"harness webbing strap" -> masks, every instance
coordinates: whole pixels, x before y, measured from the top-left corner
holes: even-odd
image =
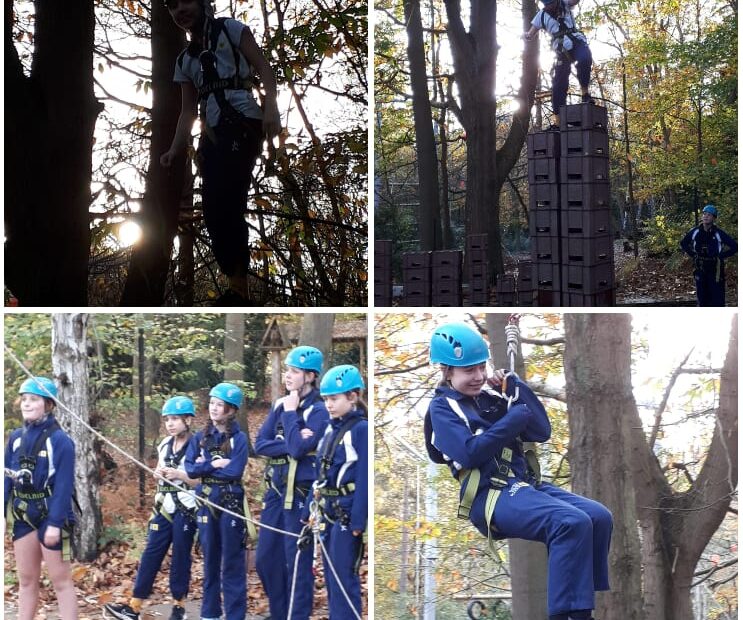
[[[538,460],[536,450],[536,442],[523,442],[522,447],[529,470],[538,486],[541,482],[541,466]]]
[[[337,488],[329,487],[323,487],[319,488],[320,495],[325,496],[330,496],[334,497],[341,496],[345,496],[355,491],[355,482],[350,482]]]
[[[286,492],[283,508],[288,511],[292,508],[294,499],[294,488],[296,476],[298,461],[290,456],[288,457],[289,465],[287,477]]]
[[[493,516],[496,504],[502,490],[502,488],[491,488],[488,492],[485,505],[485,515],[488,538],[488,546],[494,554],[496,551],[493,544],[492,533],[497,531],[493,520]]]
[[[463,519],[469,519],[471,508],[479,487],[480,473],[479,469],[463,470],[460,473],[460,483],[464,484],[464,491],[458,507],[457,514],[458,518]]]

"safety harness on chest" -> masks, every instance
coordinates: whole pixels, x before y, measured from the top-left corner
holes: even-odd
[[[11,475],[13,483],[9,509],[6,516],[7,529],[12,533],[15,520],[23,521],[36,531],[48,515],[47,499],[53,495],[53,488],[48,482],[48,474],[43,489],[37,491],[33,485],[33,478],[38,458],[48,439],[61,428],[56,418],[50,425],[41,432],[34,442],[30,452],[22,451],[19,461],[20,468],[17,472],[5,471],[5,475]],[[70,543],[71,527],[66,521],[61,528],[62,557],[65,561],[71,559],[71,547]],[[38,523],[33,522],[28,514],[29,502],[36,502],[39,509],[39,519]],[[77,502],[73,491],[73,502]],[[21,440],[21,451],[23,445]]]
[[[695,269],[701,272],[705,271],[705,264],[715,262],[715,281],[719,283],[722,273],[722,261],[719,256],[722,251],[722,240],[718,230],[713,230],[713,236],[718,245],[718,256],[708,256],[709,251],[706,244],[701,248],[703,252],[697,251],[697,238],[701,229],[700,227],[697,227],[692,234],[691,240],[693,249],[695,253],[694,261],[695,263]]]
[[[553,42],[556,42],[555,51],[558,56],[562,55],[570,61],[574,61],[571,53],[581,40],[575,35],[582,34],[574,25],[570,26],[566,23],[564,14],[565,8],[561,0],[557,0],[561,3],[558,12],[558,16],[550,16],[553,20],[557,21],[559,28],[556,33],[551,33]],[[564,40],[565,36],[569,38],[573,45],[571,50],[564,49]],[[545,19],[545,15],[549,15],[543,10],[541,16],[541,25],[543,30],[547,31]]]
[[[355,490],[355,484],[351,482],[344,484],[339,487],[328,486],[328,481],[327,474],[333,462],[335,452],[338,446],[342,441],[346,433],[350,431],[355,425],[362,421],[363,417],[354,417],[347,420],[340,426],[338,431],[331,441],[326,442],[323,447],[320,459],[320,464],[318,477],[314,485],[321,495],[325,497],[336,497],[348,495]]]
[[[257,530],[251,519],[251,514],[246,493],[243,488],[242,479],[223,479],[205,475],[201,480],[200,496],[208,499],[214,486],[220,489],[219,503],[227,509],[242,515],[246,517],[246,535],[248,539],[257,540]],[[227,458],[220,445],[215,442],[213,436],[209,436],[208,443],[204,448],[209,456],[209,461],[218,458]],[[238,494],[232,492],[228,487],[237,486],[242,489],[243,501],[239,501]],[[207,504],[206,505],[213,518],[217,518],[217,509]],[[197,519],[203,523],[209,519],[206,515]]]
[[[205,21],[205,33],[203,41],[208,41],[208,47],[204,48],[202,44],[194,40],[178,57],[178,65],[182,68],[185,53],[198,58],[203,75],[203,85],[197,90],[200,102],[200,117],[205,126],[206,103],[210,93],[214,95],[224,119],[230,123],[239,125],[245,121],[245,117],[236,110],[227,100],[224,90],[250,90],[253,85],[252,78],[240,78],[240,64],[241,54],[238,46],[233,44],[226,29],[225,23],[227,18],[222,17],[214,19],[210,18]],[[217,50],[219,39],[223,32],[233,52],[235,70],[234,74],[226,78],[220,77],[217,68]]]
[[[164,509],[165,495],[169,493],[178,511],[187,516],[195,516],[195,509],[188,509],[179,498],[178,493],[184,490],[182,486],[174,484],[170,485],[160,481],[155,498],[155,503],[153,507],[153,517],[159,514],[172,523],[174,517]],[[188,445],[186,440],[178,452],[173,453],[173,446],[175,442],[175,437],[167,444],[167,450],[164,462],[165,466],[174,469],[178,469],[185,455]]]

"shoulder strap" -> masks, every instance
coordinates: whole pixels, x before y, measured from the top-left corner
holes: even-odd
[[[32,456],[36,458],[41,450],[47,439],[55,432],[62,429],[61,428],[57,420],[55,419],[52,424],[48,427],[39,435],[34,443],[32,450],[30,454],[26,454],[23,456]]]
[[[323,447],[323,451],[321,457],[321,471],[319,477],[321,481],[325,479],[327,471],[332,463],[335,451],[346,433],[352,429],[356,424],[362,421],[363,417],[354,417],[344,422],[341,426],[338,432],[332,441],[326,443]]]

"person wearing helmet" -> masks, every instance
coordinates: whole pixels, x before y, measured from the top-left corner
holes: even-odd
[[[441,381],[425,415],[424,428],[427,451],[434,462],[448,465],[455,479],[461,484],[459,516],[468,519],[489,540],[500,538],[518,538],[543,542],[548,548],[548,608],[550,620],[590,620],[596,591],[608,589],[608,556],[612,527],[612,514],[601,504],[541,481],[537,463],[530,465],[522,448],[522,442],[542,442],[550,439],[551,427],[544,407],[526,384],[518,377],[498,370],[489,381],[487,365],[490,350],[481,335],[463,322],[440,325],[431,336],[430,361],[441,366]]]
[[[215,18],[210,0],[164,0],[175,23],[190,34],[190,43],[176,62],[174,81],[181,85],[182,107],[171,147],[160,158],[161,165],[168,168],[185,154],[198,108],[202,126],[197,158],[202,179],[202,208],[214,255],[221,270],[229,281],[229,291],[217,302],[221,305],[244,305],[249,302],[258,303],[248,284],[250,261],[249,228],[244,217],[252,169],[261,152],[264,137],[272,138],[280,132],[280,118],[276,102],[276,82],[274,74],[247,26],[235,19]],[[259,75],[265,90],[263,110],[252,93],[254,73]]]
[[[366,406],[360,395],[365,386],[359,370],[350,364],[332,367],[323,377],[320,386],[320,391],[331,419],[318,446],[317,455],[318,478],[313,486],[316,497],[320,497],[320,508],[324,522],[323,542],[328,555],[324,560],[324,571],[330,620],[342,620],[352,617],[344,591],[354,609],[360,616],[362,609],[359,570],[364,550],[364,536],[367,527],[368,453],[368,423],[366,419]]]
[[[23,425],[11,432],[5,451],[4,505],[9,529],[12,535],[14,552],[19,582],[19,599],[18,619],[30,620],[35,618],[39,600],[42,559],[45,564],[57,597],[61,620],[72,620],[78,617],[77,597],[71,573],[69,540],[74,522],[73,504],[75,447],[71,438],[59,425],[53,413],[58,390],[53,381],[45,377],[34,377],[23,381],[18,392]]]
[[[301,519],[312,484],[316,478],[315,451],[328,423],[328,414],[318,389],[318,380],[322,371],[323,355],[319,349],[309,346],[300,346],[289,351],[284,361],[284,384],[288,394],[275,401],[258,434],[255,445],[256,453],[267,458],[265,477],[267,488],[264,496],[261,523],[283,530],[299,533],[303,526]],[[312,569],[313,554],[311,548],[300,551],[295,583],[292,584],[297,546],[295,538],[264,528],[260,528],[256,556],[256,568],[268,598],[272,618],[288,618],[292,620],[307,620],[312,612],[314,585],[314,575]],[[294,591],[291,617],[288,616],[290,597]]]
[[[553,120],[548,130],[559,130],[559,115],[561,107],[566,104],[571,67],[575,62],[583,103],[593,101],[589,93],[589,87],[592,62],[592,56],[585,35],[577,29],[572,9],[580,0],[542,0],[544,7],[536,14],[531,23],[531,28],[523,35],[526,40],[532,40],[541,28],[552,36],[551,46],[556,55],[552,83]]]
[[[680,244],[681,249],[694,260],[694,275],[698,306],[725,306],[725,259],[737,253],[737,242],[715,224],[719,212],[714,205],[708,204],[702,210],[702,222],[687,232]]]
[[[139,619],[144,600],[151,594],[154,581],[168,550],[172,545],[172,554],[169,579],[173,605],[169,620],[182,620],[186,618],[185,599],[189,590],[192,558],[191,552],[196,531],[196,503],[192,494],[183,491],[196,485],[196,480],[189,477],[185,470],[184,458],[191,436],[189,418],[196,416],[193,400],[185,396],[176,396],[167,400],[162,407],[161,413],[167,435],[158,446],[158,463],[154,473],[158,483],[151,518],[148,524],[148,533],[146,545],[141,557],[132,596],[127,604],[105,604],[104,609],[107,616],[124,620]]]
[[[245,507],[245,496],[242,479],[248,460],[248,442],[236,419],[237,412],[242,404],[243,396],[241,389],[232,383],[219,383],[209,393],[209,422],[206,429],[197,432],[188,444],[185,460],[185,468],[189,477],[200,479],[196,489],[198,495],[234,513],[250,517]],[[244,620],[247,608],[246,555],[246,521],[205,503],[200,508],[197,515],[199,537],[204,559],[204,576],[201,620],[218,620],[222,615],[222,598],[226,620]]]

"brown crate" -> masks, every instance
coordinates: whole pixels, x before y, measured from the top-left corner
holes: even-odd
[[[409,252],[407,253],[403,253],[403,269],[425,267],[429,267],[431,263],[431,252]]]
[[[601,183],[566,183],[560,186],[561,200],[561,211],[570,210],[588,210],[609,208],[610,204],[610,191],[608,182]]]
[[[562,289],[564,293],[578,293],[587,294],[598,293],[610,289],[614,287],[614,267],[613,263],[604,263],[586,267],[575,265],[562,265]]]
[[[473,248],[468,251],[466,255],[466,261],[468,265],[486,264],[488,259],[487,253],[487,249],[477,249]]]
[[[461,295],[461,291],[462,285],[461,281],[437,281],[432,283],[431,290],[432,298],[451,295]]]
[[[530,213],[529,224],[530,237],[539,236],[560,236],[560,211],[556,209],[538,209]]]
[[[609,159],[605,157],[587,156],[589,157],[574,157],[562,158],[560,161],[560,176],[561,184],[607,182],[609,179]]]
[[[580,129],[582,130],[569,131],[565,132],[561,139],[561,157],[577,157],[596,156],[609,157],[609,150],[608,135],[605,130],[589,129]]]
[[[530,237],[531,253],[531,257],[534,262],[541,262],[560,263],[560,238],[555,236],[542,236],[538,235]]]
[[[431,282],[431,271],[427,268],[409,268],[404,270],[403,271],[403,284],[422,282],[429,283]]]
[[[516,281],[512,275],[504,274],[499,274],[496,279],[496,292],[500,294],[501,293],[514,293],[516,290]]]
[[[533,262],[529,260],[522,260],[518,262],[518,273],[517,277],[519,290],[523,289],[533,289],[534,273]]]
[[[374,307],[387,307],[392,306],[392,286],[386,287],[383,290],[375,284],[374,291]]]
[[[532,214],[535,210],[547,209],[560,209],[560,189],[558,184],[537,184],[529,186],[529,209]]]
[[[390,240],[384,240],[374,239],[374,246],[375,262],[377,259],[377,257],[384,256],[391,256],[393,249],[393,242]]]
[[[615,306],[615,289],[611,289],[600,292],[591,294],[571,293],[562,293],[562,300],[563,306],[582,307],[608,307]]]
[[[443,281],[462,281],[462,273],[460,265],[443,265],[441,266],[434,266],[432,269],[432,282]]]
[[[513,307],[517,305],[517,297],[515,292],[496,292],[496,306],[501,307]]]
[[[582,210],[578,209],[567,209],[560,212],[561,222],[561,231],[563,237],[582,237],[586,238],[606,235],[610,235],[612,231],[612,227],[611,214],[609,208],[603,208],[599,209]]]
[[[561,268],[560,264],[539,262],[534,264],[533,270],[535,283],[538,290],[544,290],[559,291],[561,279]]]
[[[482,280],[486,280],[488,276],[488,268],[487,264],[479,264],[475,265],[471,265],[468,270],[468,281],[470,282]]]
[[[536,304],[537,306],[554,307],[559,307],[561,304],[561,295],[559,290],[538,289],[537,292],[537,299]]]
[[[462,262],[462,252],[458,250],[443,250],[441,251],[433,251],[431,260],[433,267],[447,266],[452,265],[457,266],[461,266]]]
[[[519,290],[517,294],[517,306],[533,306],[536,299],[536,291],[534,290],[523,291]]]
[[[437,307],[460,307],[463,305],[461,295],[448,295],[433,298],[431,305]]]
[[[607,109],[590,103],[579,103],[581,104],[568,105],[561,107],[559,112],[560,120],[560,131],[562,132],[585,129],[600,129],[607,130]]]
[[[527,158],[552,158],[559,157],[560,151],[560,134],[555,131],[540,131],[527,134]]]
[[[611,236],[606,235],[601,237],[586,238],[576,237],[563,237],[561,241],[562,246],[561,250],[562,264],[575,265],[590,266],[608,262],[613,262],[613,240]]]
[[[467,235],[466,241],[466,245],[467,255],[472,250],[487,250],[487,233],[480,233],[476,234]]]
[[[528,181],[529,185],[550,183],[559,183],[559,175],[558,160],[553,158],[544,158],[542,159],[528,159]]]

